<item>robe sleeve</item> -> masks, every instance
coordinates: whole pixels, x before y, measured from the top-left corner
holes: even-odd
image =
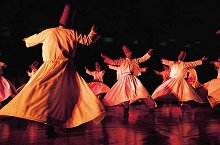
[[[100,38],[100,35],[94,31],[92,29],[89,34],[88,33],[88,37],[87,35],[79,34],[76,30],[75,33],[75,40],[79,43],[86,46],[90,45],[96,41]]]
[[[37,34],[35,34],[26,38],[24,38],[25,43],[27,48],[34,46],[38,44],[43,43],[43,42],[47,36],[47,34],[46,36],[47,30],[45,30]]]
[[[214,62],[215,67],[220,68],[220,63],[216,61],[217,62]]]
[[[173,64],[176,62],[172,61],[165,59],[161,59],[162,64],[170,66],[175,65]]]
[[[141,63],[147,60],[152,56],[147,53],[145,55],[139,58],[137,58],[138,63]]]
[[[202,60],[196,60],[198,61],[185,62],[184,61],[184,66],[187,68],[192,67],[196,67],[194,66],[201,65],[202,64]]]
[[[142,72],[146,72],[148,70],[145,68],[140,68],[141,73]]]
[[[162,75],[162,72],[158,71],[154,71],[156,74],[161,75]]]
[[[109,65],[108,66],[109,68],[115,70],[119,69],[118,68],[117,66]]]
[[[112,65],[116,65],[117,66],[121,65],[121,64],[123,60],[123,58],[117,59],[118,60],[113,60],[105,56],[104,61],[106,63]]]
[[[94,73],[88,69],[86,69],[86,73],[92,76],[93,76]]]

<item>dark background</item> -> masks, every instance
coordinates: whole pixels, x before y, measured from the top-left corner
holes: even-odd
[[[126,43],[130,46],[135,57],[142,57],[149,48],[154,48],[151,59],[141,64],[141,66],[146,66],[149,68],[148,72],[142,74],[139,78],[150,92],[154,90],[156,86],[160,84],[162,80],[160,76],[154,74],[152,70],[162,70],[160,59],[165,58],[175,60],[182,49],[187,51],[186,61],[190,61],[202,58],[204,56],[209,57],[209,60],[216,60],[220,55],[220,37],[214,33],[220,28],[220,0],[213,0],[209,1],[205,0],[141,0],[137,1],[119,0],[82,0],[74,2],[76,9],[75,24],[74,28],[84,34],[88,34],[93,23],[98,27],[98,31],[103,37],[90,47],[78,46],[75,62],[77,69],[81,75],[87,82],[92,81],[92,77],[85,74],[84,67],[94,70],[94,61],[100,61],[102,69],[106,69],[106,74],[104,78],[105,83],[111,86],[116,82],[116,72],[108,69],[100,57],[100,52],[114,59],[124,56],[121,49],[122,45]],[[27,49],[23,43],[22,38],[26,37],[39,32],[47,28],[53,27],[57,26],[65,4],[68,0],[0,0],[0,49],[2,53],[1,59],[9,66],[4,69],[5,75],[8,78],[18,86],[29,79],[25,72],[30,64],[36,60],[42,63],[41,52],[41,45],[33,47]],[[217,76],[217,71],[207,61],[201,66],[195,67],[198,73],[199,81],[203,83]],[[20,78],[24,78],[22,82]]]

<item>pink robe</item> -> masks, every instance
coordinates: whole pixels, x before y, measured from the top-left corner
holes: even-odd
[[[103,93],[107,93],[110,89],[107,85],[103,83],[103,81],[104,71],[91,71],[87,69],[86,72],[88,74],[92,76],[93,76],[94,80],[93,78],[93,82],[86,83],[88,84],[88,85],[95,95],[98,95]]]
[[[83,79],[77,72],[73,64],[73,61],[78,43],[88,46],[94,42],[97,35],[93,30],[88,36],[79,34],[77,31],[66,29],[63,27],[56,27],[54,28],[47,29],[38,34],[33,35],[27,38],[25,38],[26,46],[29,47],[42,43],[42,51],[43,63],[32,78],[28,82],[20,92],[4,107],[0,111],[0,115],[13,116],[27,119],[49,124],[56,126],[68,128],[75,127],[92,120],[95,121],[100,121],[105,112],[104,107],[98,98],[94,94]]]
[[[2,68],[4,65],[4,63],[2,62],[0,62],[0,102],[4,101],[5,100],[11,96],[12,97],[14,97],[17,93],[15,86],[7,79],[6,78],[1,75],[3,75],[3,71]]]

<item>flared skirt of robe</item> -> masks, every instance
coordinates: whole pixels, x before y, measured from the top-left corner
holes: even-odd
[[[200,89],[199,87],[199,90],[203,90],[203,95],[206,96],[207,96],[207,98],[211,106],[212,108],[213,106],[213,108],[219,104],[220,100],[220,80],[218,77],[217,79],[213,79],[208,82],[204,83]]]
[[[122,77],[112,86],[112,87],[106,94],[103,99],[103,103],[107,106],[112,106],[120,104],[127,101],[131,101],[129,102],[132,103],[139,99],[146,99],[146,105],[152,107],[152,106],[155,107],[157,106],[154,100],[151,98],[149,93],[141,82],[138,78],[132,75],[126,75]]]
[[[168,102],[181,102],[194,101],[200,103],[205,103],[202,99],[197,93],[195,89],[184,79],[172,78],[170,78],[170,79],[166,81],[160,85],[156,88],[152,95],[152,98],[159,101]]]
[[[88,85],[95,95],[98,95],[103,93],[107,93],[110,89],[107,85],[101,82],[91,82],[87,83]]]
[[[36,73],[28,82],[20,92],[5,106],[0,110],[0,116],[11,116],[33,120],[39,122],[46,123],[52,125],[66,128],[70,128],[78,126],[84,123],[92,120],[99,122],[105,114],[105,110],[104,107],[91,90],[83,79],[76,71],[73,65],[67,61],[60,60],[56,60],[43,63]]]
[[[14,97],[15,94],[16,96],[17,92],[15,86],[7,79],[2,76],[0,76],[0,102],[4,101],[5,100],[9,97],[12,96],[10,97]]]

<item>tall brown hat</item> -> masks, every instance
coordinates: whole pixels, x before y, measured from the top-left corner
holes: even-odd
[[[95,66],[96,70],[100,70],[100,66],[99,62],[95,62]]]
[[[178,57],[178,60],[184,60],[186,55],[186,52],[185,51],[181,51]]]
[[[125,54],[129,52],[131,52],[131,51],[128,45],[123,45],[122,50],[123,48],[124,54]]]
[[[76,11],[71,4],[70,5],[69,3],[65,5],[62,15],[60,19],[59,24],[67,28],[69,28],[73,27],[74,20]]]

